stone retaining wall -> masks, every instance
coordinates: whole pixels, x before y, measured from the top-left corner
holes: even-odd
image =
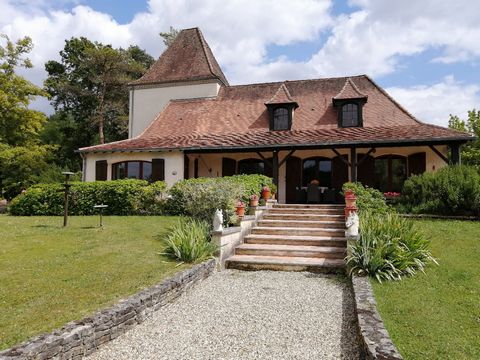
[[[360,343],[364,350],[365,359],[370,360],[376,359],[383,360],[401,360],[403,359],[390,338],[376,307],[376,303],[370,282],[368,277],[361,277],[353,275],[352,279],[355,301],[355,305],[358,321]]]
[[[187,289],[197,282],[207,277],[215,270],[216,260],[213,259],[179,273],[155,286],[144,290],[137,294],[120,301],[115,305],[82,320],[68,323],[62,329],[33,338],[15,347],[0,352],[0,359],[4,360],[21,359],[79,359],[94,352],[101,345],[116,338],[136,325],[146,320],[152,313],[176,298]]]

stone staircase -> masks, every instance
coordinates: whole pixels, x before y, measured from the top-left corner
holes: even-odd
[[[344,258],[346,253],[345,224],[342,205],[316,205],[276,204],[268,210],[264,216],[252,230],[250,235],[245,236],[244,242],[235,249],[235,254],[226,261],[226,268],[246,270],[271,270],[325,272],[343,272],[345,268]]]

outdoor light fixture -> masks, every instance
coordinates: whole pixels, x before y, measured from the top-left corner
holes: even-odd
[[[75,174],[71,172],[66,171],[61,174],[65,175],[64,192],[64,219],[63,226],[65,227],[67,226],[68,218],[68,197],[71,185],[70,183],[69,185],[70,176]]]

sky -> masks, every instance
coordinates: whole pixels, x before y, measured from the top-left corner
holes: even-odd
[[[480,1],[464,0],[294,0],[36,0],[0,0],[0,33],[6,34],[13,40],[30,35],[35,46],[30,56],[34,69],[21,70],[21,75],[41,86],[45,78],[44,63],[49,60],[57,59],[66,39],[82,36],[118,47],[141,46],[156,59],[165,48],[158,32],[168,31],[170,26],[179,29],[199,26],[230,83],[234,85],[261,82],[368,74],[372,78],[421,121],[447,126],[450,113],[466,119],[468,110],[480,107]],[[36,108],[51,114],[52,109],[45,98],[34,102]]]

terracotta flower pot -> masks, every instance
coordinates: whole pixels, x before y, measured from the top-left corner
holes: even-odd
[[[238,217],[243,217],[245,214],[245,207],[243,206],[240,206],[236,207],[236,213]]]
[[[259,200],[258,199],[254,200],[250,199],[249,204],[250,207],[257,207],[259,202]]]
[[[262,193],[261,194],[263,199],[267,200],[270,199],[271,195],[271,191],[269,190],[262,190]]]

